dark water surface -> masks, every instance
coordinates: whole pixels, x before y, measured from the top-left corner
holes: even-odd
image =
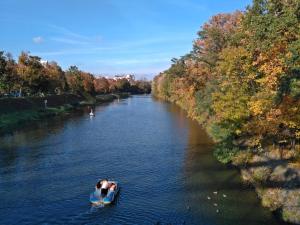
[[[67,117],[48,120],[0,138],[0,224],[164,224],[229,225],[275,225],[280,224],[267,209],[262,208],[254,192],[242,184],[235,169],[227,169],[213,158],[211,141],[203,130],[193,121],[187,118],[184,112],[174,105],[157,101],[148,96],[136,96],[131,98],[96,107],[96,118],[89,119],[88,112],[76,112]],[[89,196],[98,178],[110,177],[120,182],[121,190],[115,204],[104,208],[93,209],[89,204]],[[217,195],[212,193],[218,191]],[[206,199],[210,196],[211,200]]]

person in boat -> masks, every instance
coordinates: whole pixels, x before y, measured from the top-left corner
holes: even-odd
[[[107,195],[105,196],[111,200],[109,201],[113,200],[111,199],[113,196],[114,191],[115,193],[116,188],[116,184],[115,183],[111,183],[111,185],[110,185]]]
[[[96,185],[95,188],[95,190],[96,194],[101,195],[101,192],[102,180],[99,180]]]
[[[105,196],[106,195],[107,195],[109,187],[109,184],[107,179],[104,179],[100,182],[101,186],[101,194]]]
[[[116,187],[116,185],[117,184],[113,183],[110,185],[109,192],[111,192],[115,191]]]

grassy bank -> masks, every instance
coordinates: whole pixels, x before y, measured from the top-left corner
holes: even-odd
[[[18,128],[23,125],[28,124],[32,122],[40,120],[44,118],[51,117],[64,113],[73,109],[74,109],[74,106],[70,105],[66,105],[55,108],[39,109],[37,109],[25,110],[17,112],[13,112],[9,114],[4,114],[0,115],[0,135],[14,130]]]
[[[39,97],[31,98],[12,98],[0,99],[0,135],[5,133],[10,132],[18,128],[23,125],[33,123],[31,122],[42,120],[42,119],[52,117],[63,114],[81,107],[109,102],[119,98],[125,98],[131,95],[128,93],[119,93],[115,94],[109,94],[99,95],[94,97],[88,94],[82,97],[73,95],[50,96],[38,98]],[[45,98],[49,102],[46,104],[50,107],[45,108],[44,103]]]
[[[278,147],[280,146],[268,146],[263,149],[259,149],[255,152],[245,149],[234,147],[230,148],[230,147],[219,146],[218,150],[215,151],[215,155],[220,162],[233,164],[240,169],[243,180],[253,185],[257,193],[261,200],[263,206],[267,207],[278,215],[285,221],[300,224],[300,187],[299,183],[300,169],[300,165],[299,161],[300,155],[300,145],[295,145],[293,149],[291,146]]]
[[[111,94],[97,95],[95,98],[96,103],[101,103],[113,101],[114,99],[118,99],[127,98],[130,96],[130,93],[114,93],[116,94]]]

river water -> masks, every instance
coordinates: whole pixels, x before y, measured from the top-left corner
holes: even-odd
[[[69,115],[40,122],[0,138],[0,224],[135,224],[139,225],[146,224],[245,225],[275,225],[282,224],[266,209],[262,208],[253,190],[242,183],[236,170],[227,168],[216,161],[212,155],[212,142],[197,123],[187,118],[185,113],[174,105],[156,100],[149,96],[136,96],[96,107],[94,119],[88,116],[88,110],[74,112]],[[98,179],[105,177],[114,179],[120,182],[121,190],[114,204],[101,208],[92,208],[89,203],[89,195]]]

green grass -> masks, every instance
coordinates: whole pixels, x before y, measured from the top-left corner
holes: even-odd
[[[0,134],[5,134],[3,133],[9,132],[25,124],[36,121],[46,118],[51,117],[62,114],[73,109],[76,107],[69,104],[58,107],[49,107],[46,109],[39,108],[34,106],[30,109],[23,110],[19,109],[16,111],[13,110],[8,113],[0,113]],[[79,103],[78,106],[95,105],[93,104],[108,102],[112,101],[117,98],[124,98],[130,96],[126,93],[122,93],[118,94],[109,94],[101,95],[94,97],[90,95],[86,94],[84,97],[86,100]],[[1,108],[1,103],[0,106]]]
[[[38,109],[34,109],[21,111],[5,114],[0,115],[0,133],[3,133],[9,131],[18,127],[24,124],[35,121],[41,120],[42,118],[55,116],[61,114],[70,110],[73,108],[71,105],[67,105],[56,108]]]

